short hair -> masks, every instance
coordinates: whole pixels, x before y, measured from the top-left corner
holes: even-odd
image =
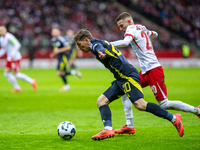
[[[52,27],[52,29],[56,29],[60,31],[60,28],[58,27]]]
[[[82,41],[87,38],[90,40],[94,39],[93,38],[92,35],[88,29],[84,28],[85,29],[82,29],[75,34],[74,39],[75,42]]]
[[[126,19],[127,17],[131,17],[132,19],[132,17],[129,13],[125,12],[121,13],[117,18],[116,20],[118,23],[118,21]]]

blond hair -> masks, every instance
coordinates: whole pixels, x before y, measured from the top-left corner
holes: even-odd
[[[88,29],[84,28],[85,29],[82,29],[75,34],[74,39],[75,42],[82,41],[87,38],[87,39],[92,40],[93,39],[92,35]]]

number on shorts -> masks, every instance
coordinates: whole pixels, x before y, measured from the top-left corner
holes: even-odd
[[[129,82],[125,82],[127,83],[123,84],[123,88],[125,93],[129,92],[130,90],[131,92],[131,88]]]

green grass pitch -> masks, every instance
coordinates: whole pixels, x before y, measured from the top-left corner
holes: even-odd
[[[185,136],[179,137],[178,133],[173,125],[168,121],[157,117],[149,113],[139,111],[133,108],[134,120],[136,131],[135,135],[117,135],[113,138],[100,141],[94,141],[90,138],[104,128],[100,118],[99,110],[96,105],[97,98],[110,86],[110,82],[114,80],[113,76],[108,70],[102,69],[81,69],[83,76],[82,80],[72,76],[68,77],[69,82],[71,86],[71,90],[67,92],[60,92],[59,90],[62,86],[62,82],[56,73],[55,69],[22,69],[22,72],[32,77],[37,79],[38,89],[35,93],[32,88],[28,83],[18,80],[24,92],[11,94],[10,91],[13,87],[11,85],[3,75],[3,68],[0,71],[0,150],[19,149],[28,149],[32,150],[37,149],[41,150],[68,149],[88,149],[92,150],[113,149],[140,149],[149,150],[165,149],[169,150],[174,149],[200,149],[200,119],[196,116],[192,114],[184,112],[179,112],[182,114],[183,124],[185,128]],[[168,99],[173,100],[180,100],[196,107],[200,104],[200,100],[199,96],[200,92],[200,68],[194,68],[180,69],[165,68],[165,79],[168,89]],[[75,124],[77,130],[74,138],[68,141],[65,141],[59,138],[56,131],[58,124],[63,121],[70,121]],[[125,122],[125,117],[121,101],[122,100],[118,99],[110,104],[114,129],[120,128]],[[148,87],[143,89],[144,91],[145,100],[151,102],[156,102],[151,89]],[[173,113],[177,113],[179,111],[168,110]]]

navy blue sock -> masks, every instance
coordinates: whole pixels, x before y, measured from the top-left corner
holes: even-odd
[[[64,75],[59,77],[63,78],[62,79],[65,85],[66,83],[67,85],[66,75]]]
[[[173,114],[170,113],[156,104],[148,102],[147,105],[145,112],[146,111],[152,113],[157,116],[159,117],[163,117],[163,118],[168,120],[171,121],[173,117]]]
[[[111,113],[110,109],[108,105],[104,105],[100,107],[99,108],[101,114],[101,118],[103,122],[104,126],[112,126],[111,117]]]
[[[66,71],[65,76],[67,75],[71,75],[71,72],[67,72]]]

